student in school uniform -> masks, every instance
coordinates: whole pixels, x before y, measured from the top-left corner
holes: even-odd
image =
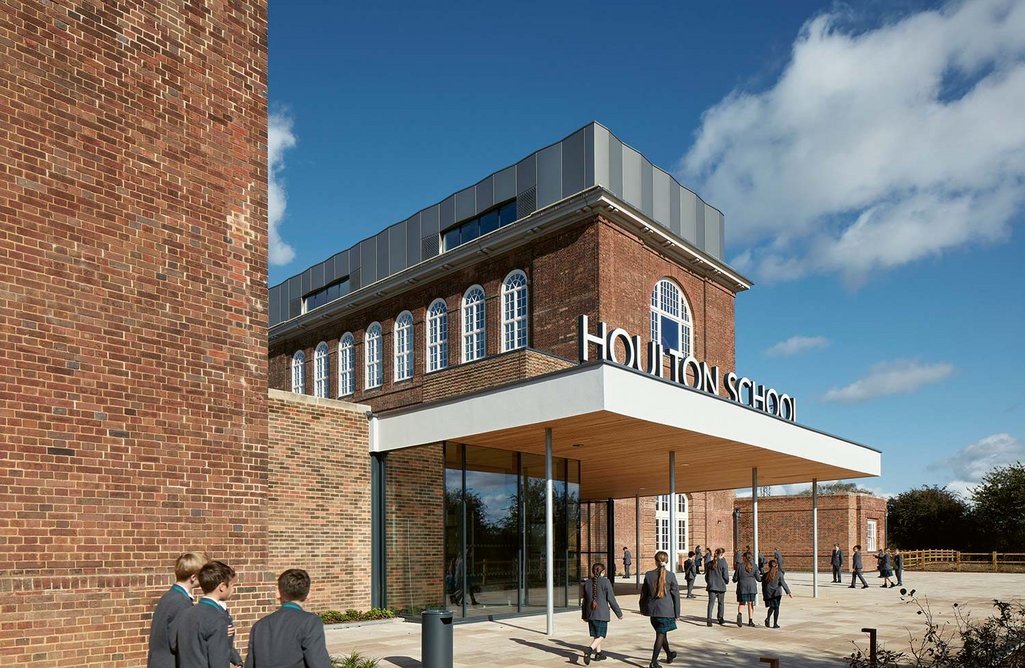
[[[742,611],[746,604],[748,615],[748,626],[754,627],[753,618],[753,611],[758,591],[758,584],[763,578],[755,566],[750,552],[743,552],[741,566],[733,571],[733,580],[737,585],[737,594],[738,610],[736,622],[738,627],[742,626]]]
[[[226,602],[233,594],[238,579],[234,569],[221,561],[210,561],[197,572],[197,578],[204,595],[197,604],[183,613],[176,627],[178,668],[224,668],[229,665],[242,667],[242,660],[234,645],[233,622],[227,609]]]
[[[865,580],[862,573],[863,569],[863,564],[860,544],[853,547],[852,556],[851,560],[852,564],[851,570],[852,578],[849,588],[855,588],[855,580],[860,578],[863,590],[869,586]]]
[[[174,569],[175,583],[160,599],[152,616],[147,661],[147,668],[175,668],[176,664],[175,653],[172,648],[175,631],[175,623],[180,614],[192,607],[194,602],[192,593],[198,582],[196,574],[208,560],[205,554],[192,552],[180,555],[176,560]]]
[[[693,587],[697,574],[695,552],[690,550],[688,553],[688,558],[684,564],[684,574],[687,587],[686,598],[689,599],[695,599],[696,597],[693,593]]]
[[[582,619],[588,622],[589,635],[592,639],[590,646],[585,650],[583,659],[585,664],[590,664],[593,653],[596,662],[607,658],[602,649],[602,644],[607,635],[608,624],[611,618],[611,612],[615,612],[618,619],[623,620],[623,613],[616,600],[612,584],[605,576],[606,570],[603,563],[594,563],[591,569],[591,577],[582,584],[581,610]]]
[[[658,551],[655,556],[656,568],[645,574],[639,601],[641,614],[650,617],[650,622],[656,633],[649,668],[662,668],[658,660],[663,649],[666,653],[666,662],[670,663],[677,657],[677,652],[671,650],[667,634],[677,628],[675,623],[680,614],[679,586],[674,573],[666,567],[669,557],[666,551]]]
[[[707,626],[712,626],[712,612],[717,603],[717,620],[720,625],[724,625],[724,599],[730,578],[726,561],[723,557],[724,548],[717,548],[712,558],[706,568],[705,576],[708,599],[706,617]]]
[[[714,553],[710,548],[705,552],[704,563],[704,567],[707,573],[709,566],[713,559]],[[722,553],[724,555],[724,549]]]
[[[898,587],[899,586],[903,586],[902,578],[903,570],[903,556],[899,548],[895,548],[893,553],[894,567]]]
[[[891,552],[888,550],[882,553],[883,554],[880,571],[881,574],[884,579],[884,583],[880,586],[884,588],[896,586],[896,583],[892,581],[893,574],[892,563],[892,557]]]
[[[262,618],[254,624],[250,633],[245,668],[331,668],[331,658],[327,651],[323,623],[318,615],[303,610],[301,605],[309,596],[311,581],[307,571],[300,569],[288,569],[279,575],[277,580],[278,598],[282,605],[274,612]]]
[[[773,558],[777,563],[778,568],[781,572],[785,572],[783,565],[783,556],[778,547],[776,547],[773,554]]]
[[[777,562],[773,559],[769,561],[767,572],[762,579],[763,598],[767,608],[767,613],[764,626],[770,627],[770,618],[772,618],[772,628],[780,628],[778,623],[780,607],[783,591],[792,599],[792,594],[785,580],[783,571],[779,569]]]
[[[835,543],[831,554],[831,563],[833,579],[832,583],[841,583],[841,572],[843,561],[843,554],[838,544]]]
[[[629,547],[624,546],[623,551],[624,577],[629,579],[630,575],[630,568],[632,564],[632,554],[628,548]]]
[[[701,545],[697,544],[695,550],[695,559],[696,573],[701,574],[704,563],[704,553]]]

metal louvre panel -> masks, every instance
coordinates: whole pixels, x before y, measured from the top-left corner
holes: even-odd
[[[421,239],[421,255],[424,260],[438,255],[440,251],[440,241],[438,235],[430,235]]]
[[[525,218],[536,210],[536,187],[532,187],[518,195],[516,200],[517,208],[517,219]]]

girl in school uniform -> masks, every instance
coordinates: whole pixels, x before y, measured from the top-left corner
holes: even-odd
[[[758,591],[758,584],[762,579],[762,575],[754,565],[752,556],[750,552],[745,552],[742,556],[742,560],[738,568],[734,571],[733,580],[737,585],[737,594],[738,610],[736,622],[738,627],[742,626],[742,611],[746,604],[748,614],[748,626],[754,627],[753,618],[753,611]]]
[[[679,588],[675,574],[667,569],[668,552],[660,551],[655,554],[656,569],[646,572],[639,601],[641,614],[650,617],[650,622],[656,634],[649,668],[662,668],[658,661],[661,651],[665,650],[667,663],[673,662],[678,653],[671,650],[668,639],[668,633],[677,628],[675,621],[680,614]]]
[[[892,557],[892,552],[888,550],[882,553],[882,556],[880,570],[881,577],[884,577],[884,583],[880,586],[883,588],[896,586],[892,579],[893,578]]]
[[[607,630],[610,619],[610,609],[616,613],[618,619],[622,619],[623,615],[615,597],[612,584],[605,576],[606,569],[603,563],[595,563],[591,569],[591,577],[582,584],[582,619],[588,622],[589,635],[592,639],[592,644],[584,651],[584,663],[589,665],[593,652],[595,661],[606,659],[606,655],[602,651],[602,641],[607,635]]]
[[[770,558],[767,571],[762,579],[763,598],[767,607],[767,614],[765,620],[765,626],[770,627],[770,616],[773,621],[772,627],[778,629],[779,610],[783,592],[792,598],[791,592],[784,579],[783,572],[779,570],[776,560]]]

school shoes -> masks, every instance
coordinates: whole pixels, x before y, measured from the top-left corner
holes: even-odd
[[[848,587],[849,588],[855,588],[855,585],[853,584]]]
[[[742,614],[738,613],[737,615],[736,622],[738,627],[742,627],[743,624],[742,619]]]
[[[677,651],[669,651],[667,655],[666,663],[672,663],[675,659],[677,655]]]
[[[584,653],[583,660],[585,665],[589,665],[591,661],[592,648],[587,648]]]
[[[865,584],[866,585],[862,585],[862,589],[869,588],[869,585]]]
[[[774,624],[772,628],[776,629],[780,629],[781,628],[778,624]]]
[[[713,625],[711,620],[710,618],[706,620],[706,623],[708,627],[712,627]]]
[[[771,614],[767,615],[764,621],[764,624],[766,628],[770,627],[770,618]]]
[[[595,653],[594,660],[596,661],[600,661],[604,660],[608,657],[607,656],[603,651],[600,651]]]
[[[662,668],[661,664],[656,661],[652,661],[649,665],[648,668]]]
[[[749,619],[748,624],[749,627],[755,627],[755,625],[753,622],[753,620]]]

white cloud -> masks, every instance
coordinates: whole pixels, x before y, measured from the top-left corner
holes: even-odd
[[[281,238],[279,229],[287,204],[287,199],[284,182],[281,177],[284,167],[284,152],[295,146],[296,142],[291,118],[283,114],[275,113],[268,117],[268,176],[269,260],[271,264],[280,265],[288,264],[295,256],[295,250]]]
[[[827,338],[819,336],[807,337],[809,336],[793,336],[772,346],[766,352],[767,355],[776,357],[787,356],[792,356],[805,351],[827,347],[830,341]]]
[[[836,272],[852,283],[864,282],[871,274],[971,244],[999,241],[1009,234],[1011,221],[1025,205],[1025,124],[1020,119],[1025,103],[1025,3],[1018,0],[972,0],[916,13],[864,32],[845,27],[849,9],[824,13],[807,22],[793,46],[790,60],[774,86],[760,93],[737,90],[705,112],[695,142],[682,161],[681,176],[709,200],[726,209],[729,238],[743,250],[733,262],[764,280],[787,280],[811,273]]]
[[[1025,445],[1009,433],[998,433],[983,438],[963,448],[953,455],[930,465],[928,469],[945,471],[953,478],[947,485],[948,489],[958,492],[966,498],[970,498],[974,490],[989,471],[995,468],[1008,465],[1020,461],[1025,461]]]
[[[948,363],[923,364],[912,360],[896,360],[873,365],[866,376],[842,388],[833,388],[827,391],[823,398],[827,401],[834,401],[851,403],[862,402],[878,397],[896,394],[909,393],[925,385],[938,382],[950,376],[956,368]]]

